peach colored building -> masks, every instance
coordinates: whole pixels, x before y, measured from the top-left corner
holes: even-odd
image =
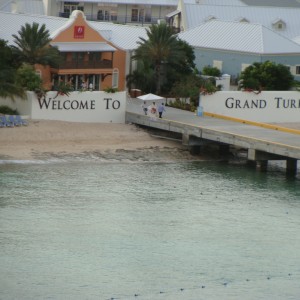
[[[83,12],[77,10],[73,12],[69,20],[61,27],[51,34],[52,40],[51,45],[57,47],[62,57],[62,61],[58,69],[37,67],[37,69],[41,72],[45,87],[54,89],[61,81],[71,84],[75,90],[93,89],[94,90],[102,90],[113,87],[121,91],[125,90],[126,74],[126,51],[119,48],[115,45],[105,39],[100,32],[87,22]]]

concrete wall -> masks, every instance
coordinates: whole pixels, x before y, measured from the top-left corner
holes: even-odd
[[[125,123],[126,99],[126,92],[110,93],[92,91],[94,92],[86,92],[72,92],[69,96],[65,96],[60,95],[56,97],[57,92],[48,92],[45,98],[37,99],[35,93],[31,92],[27,92],[27,100],[17,99],[14,101],[7,99],[0,98],[0,105],[6,105],[14,109],[17,109],[21,115],[25,115],[32,119],[57,120],[76,122],[105,123]]]
[[[14,110],[17,110],[20,115],[30,117],[31,115],[31,111],[32,107],[31,106],[32,102],[31,100],[31,96],[28,92],[27,94],[27,99],[16,98],[14,101],[9,98],[1,98],[0,96],[0,106],[4,105],[9,107]]]
[[[286,91],[268,91],[257,94],[250,92],[220,91],[222,92],[217,92],[211,95],[200,95],[200,106],[202,106],[204,112],[213,113],[235,118],[258,122],[300,122],[300,92]]]

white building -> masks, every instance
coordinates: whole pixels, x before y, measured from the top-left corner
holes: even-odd
[[[164,20],[166,15],[175,9],[176,9],[178,0],[108,0],[104,1],[96,0],[84,0],[78,1],[72,0],[70,1],[56,0],[0,0],[0,11],[44,15],[68,18],[74,10],[82,10],[88,20],[107,22],[112,22],[124,24],[133,24],[144,25],[155,24],[161,20]]]
[[[234,78],[238,78],[239,74],[247,67],[255,62],[261,62],[270,61],[289,66],[292,74],[295,76],[295,79],[300,80],[300,45],[284,36],[260,24],[255,24],[244,22],[236,22],[216,20],[212,20],[179,34],[179,38],[190,44],[194,49],[196,59],[195,62],[197,69],[201,71],[204,66],[208,66],[217,67],[223,73],[231,75]]]
[[[230,0],[226,1],[214,0],[179,0],[177,9],[169,15],[169,23],[183,31],[193,28],[210,20],[236,21],[240,22],[256,24],[260,24],[282,35],[295,40],[300,38],[300,4],[297,8],[295,3],[295,7],[262,6],[244,5],[251,2],[251,0]],[[284,0],[283,2],[291,4],[292,1]],[[262,0],[265,3],[272,1]],[[274,1],[274,6],[278,2]]]

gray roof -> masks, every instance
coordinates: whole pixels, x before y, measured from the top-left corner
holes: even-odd
[[[272,28],[275,19],[280,19],[286,23],[286,28],[280,31],[280,33],[292,39],[295,37],[300,35],[300,8],[265,7],[245,6],[212,5],[207,5],[185,4],[185,9],[183,12],[183,17],[186,21],[187,29],[193,28],[206,21],[208,16],[212,16],[220,20],[235,21],[245,17],[250,22],[264,25],[265,27]]]
[[[300,45],[277,33],[259,24],[244,23],[216,20],[212,20],[202,24],[195,28],[179,34],[179,38],[185,41],[194,47],[199,48],[214,49],[256,54],[262,55],[267,54],[300,54]]]
[[[57,42],[55,43],[51,43],[51,45],[56,46],[60,52],[95,52],[116,51],[116,49],[108,44],[103,42],[84,42],[86,43],[78,42]]]
[[[300,44],[300,36],[297,37],[292,40],[298,44]]]
[[[2,12],[0,12],[0,17],[2,25],[0,29],[0,38],[6,40],[12,45],[14,40],[11,34],[15,34],[27,23],[31,24],[34,22],[41,24],[45,24],[50,33],[51,34],[57,31],[69,21],[69,19],[56,17],[46,16],[42,16],[22,14],[17,14]],[[133,50],[138,47],[137,42],[139,39],[139,37],[147,38],[146,31],[145,27],[125,25],[116,24],[105,22],[98,22],[88,21],[89,24],[96,30],[106,39],[119,48],[125,50]]]
[[[27,13],[41,15],[45,14],[45,12],[43,0],[0,0],[0,11],[10,12],[21,13]]]

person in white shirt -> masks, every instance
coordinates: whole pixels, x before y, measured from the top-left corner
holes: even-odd
[[[155,102],[154,102],[148,107],[148,111],[151,119],[154,120],[156,119],[157,113],[157,108]]]
[[[165,108],[164,103],[160,103],[162,104],[159,104],[158,109],[159,118],[163,118],[162,117],[163,112],[166,112]]]

